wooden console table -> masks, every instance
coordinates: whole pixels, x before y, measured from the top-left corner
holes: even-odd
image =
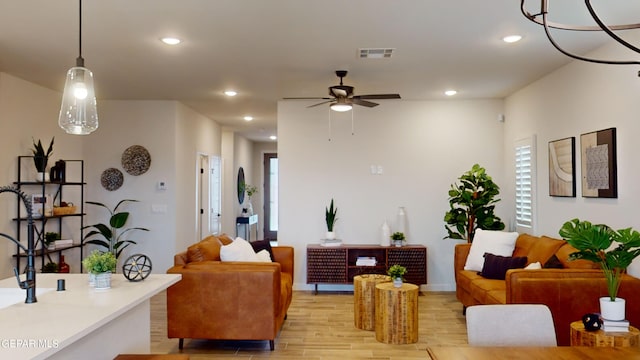
[[[427,284],[427,248],[422,245],[408,245],[400,247],[385,247],[377,245],[344,245],[333,247],[325,247],[318,244],[309,244],[307,248],[307,284],[314,284],[316,295],[318,291],[318,284],[352,284],[354,276],[364,274],[385,274],[390,265],[399,264],[407,268],[407,273],[405,277],[405,282],[417,285]],[[356,266],[357,257],[374,257],[376,261],[376,266]]]

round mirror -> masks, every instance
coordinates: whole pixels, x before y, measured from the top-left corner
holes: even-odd
[[[241,205],[244,202],[245,192],[245,180],[243,167],[240,167],[238,171],[237,180],[237,190],[238,200]]]

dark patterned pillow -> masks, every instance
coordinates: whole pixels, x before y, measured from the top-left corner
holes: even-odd
[[[251,245],[256,253],[257,253],[262,250],[267,250],[271,259],[271,261],[275,261],[272,249],[269,240],[261,240],[259,241],[254,241],[250,242]]]
[[[543,266],[543,268],[556,268],[560,269],[564,268],[563,264],[562,263],[555,254],[551,256]]]
[[[490,254],[491,253],[484,253],[484,262],[482,270],[479,274],[484,277],[490,279],[495,279],[504,280],[508,269],[524,268],[527,262],[527,257],[508,257]]]

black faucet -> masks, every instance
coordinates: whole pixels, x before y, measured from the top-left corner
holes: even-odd
[[[14,266],[14,272],[18,282],[19,287],[26,290],[26,298],[25,303],[33,303],[37,302],[36,295],[36,281],[35,258],[34,225],[31,200],[21,191],[11,186],[0,187],[0,193],[9,192],[15,193],[23,202],[27,212],[27,220],[28,224],[27,233],[27,248],[15,239],[8,235],[0,233],[1,236],[15,243],[20,248],[26,252],[27,256],[26,281],[20,281],[18,270]]]

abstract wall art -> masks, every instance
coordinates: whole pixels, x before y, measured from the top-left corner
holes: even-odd
[[[549,141],[549,195],[561,197],[576,197],[575,160],[575,137],[570,137],[564,139]]]
[[[581,135],[581,159],[582,197],[611,198],[617,198],[617,181],[616,128],[607,129],[588,133]]]

